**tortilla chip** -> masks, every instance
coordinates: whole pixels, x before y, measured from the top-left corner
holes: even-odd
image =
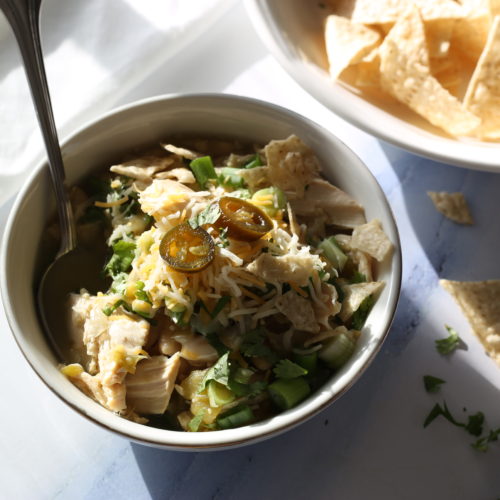
[[[430,61],[431,74],[440,84],[444,88],[453,95],[458,98],[460,92],[462,88],[463,80],[462,74],[459,69],[459,62],[457,59],[456,51],[449,51],[447,57],[431,58]]]
[[[380,87],[380,59],[378,51],[378,47],[376,47],[357,64],[353,67],[356,71],[355,84],[360,87]]]
[[[339,314],[340,319],[345,322],[349,319],[352,315],[360,306],[364,299],[371,295],[379,292],[384,287],[385,283],[383,282],[365,282],[363,283],[352,284],[343,286],[342,289],[345,295],[342,304],[342,308]]]
[[[337,79],[341,72],[350,65],[358,62],[376,46],[380,43],[381,36],[377,31],[359,24],[355,24],[346,18],[334,15],[327,16],[325,31],[325,40],[330,74],[333,79]]]
[[[480,137],[486,139],[500,139],[500,87],[499,83],[500,67],[500,16],[496,16],[490,31],[486,45],[484,48],[472,77],[469,83],[464,100],[465,107],[481,118],[481,124],[475,133]]]
[[[458,192],[454,193],[428,191],[427,193],[433,202],[437,210],[446,217],[451,220],[460,224],[469,225],[473,225],[473,220],[466,201],[462,193]]]
[[[367,223],[354,228],[351,239],[350,244],[353,249],[357,249],[368,254],[380,262],[384,260],[387,256],[391,254],[393,249],[393,245],[384,232],[382,228],[381,223],[377,218]]]
[[[443,279],[439,282],[445,290],[451,294],[462,310],[470,325],[474,333],[481,342],[489,355],[498,363],[500,363],[500,280],[493,280],[474,282],[466,282],[452,281]]]
[[[492,18],[498,15],[500,15],[500,0],[489,0],[488,5],[489,3],[489,8],[490,14]]]
[[[434,125],[439,127],[453,135],[464,135],[475,129],[480,124],[480,119],[465,109],[459,101],[445,89],[439,83],[430,73],[430,65],[422,19],[417,9],[413,5],[400,17],[379,48],[381,62],[380,67],[382,87],[399,100],[403,102]]]
[[[491,22],[491,18],[488,9],[485,8],[472,11],[465,17],[456,21],[453,30],[451,41],[451,46],[455,47],[460,52],[462,56],[470,61],[475,63],[479,58],[487,40]]]
[[[441,19],[458,19],[464,17],[464,8],[452,0],[368,0],[356,0],[351,19],[354,22],[368,24],[378,24],[396,22],[400,15],[404,13],[408,6],[414,4],[420,11],[424,20]]]
[[[454,28],[456,21],[455,19],[434,19],[424,23],[428,52],[430,57],[439,58],[445,58],[448,54],[449,49]]]

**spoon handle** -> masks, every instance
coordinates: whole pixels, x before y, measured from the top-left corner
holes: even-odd
[[[56,128],[54,120],[41,47],[39,27],[39,17],[41,0],[0,0],[0,8],[4,13],[11,26],[17,40],[21,53],[39,124],[48,156],[48,163],[54,190],[56,197],[61,233],[61,245],[58,256],[65,254],[76,247],[76,232],[72,209],[66,188],[64,167]]]

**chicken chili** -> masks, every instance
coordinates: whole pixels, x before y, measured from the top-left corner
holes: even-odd
[[[191,432],[221,430],[253,423],[298,405],[346,363],[355,351],[357,338],[384,282],[376,280],[376,261],[383,261],[393,249],[378,220],[366,221],[363,206],[322,177],[318,158],[297,136],[273,141],[263,147],[218,140],[177,140],[110,167],[110,173],[90,179],[77,194],[80,231],[99,224],[105,232],[110,255],[103,269],[110,281],[109,289],[92,296],[84,289],[70,297],[75,360],[60,369],[79,388],[109,410],[138,423]]]

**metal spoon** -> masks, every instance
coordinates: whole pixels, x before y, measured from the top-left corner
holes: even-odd
[[[73,361],[70,328],[67,311],[65,307],[69,293],[85,288],[91,292],[102,290],[104,285],[101,273],[103,258],[102,252],[98,252],[78,246],[75,223],[66,185],[64,167],[54,120],[44,66],[39,33],[39,15],[42,0],[0,0],[0,8],[4,13],[12,28],[19,46],[48,157],[48,164],[56,199],[61,235],[61,246],[53,262],[44,273],[37,294],[37,304],[45,332],[55,352],[62,362]]]

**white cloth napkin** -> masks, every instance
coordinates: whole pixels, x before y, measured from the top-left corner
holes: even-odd
[[[124,96],[188,45],[203,42],[199,39],[236,0],[43,0],[41,16],[41,32],[45,63],[56,123],[60,140],[90,119],[122,102]],[[37,162],[46,156],[19,53],[15,39],[4,17],[0,12],[0,205],[15,193]]]

